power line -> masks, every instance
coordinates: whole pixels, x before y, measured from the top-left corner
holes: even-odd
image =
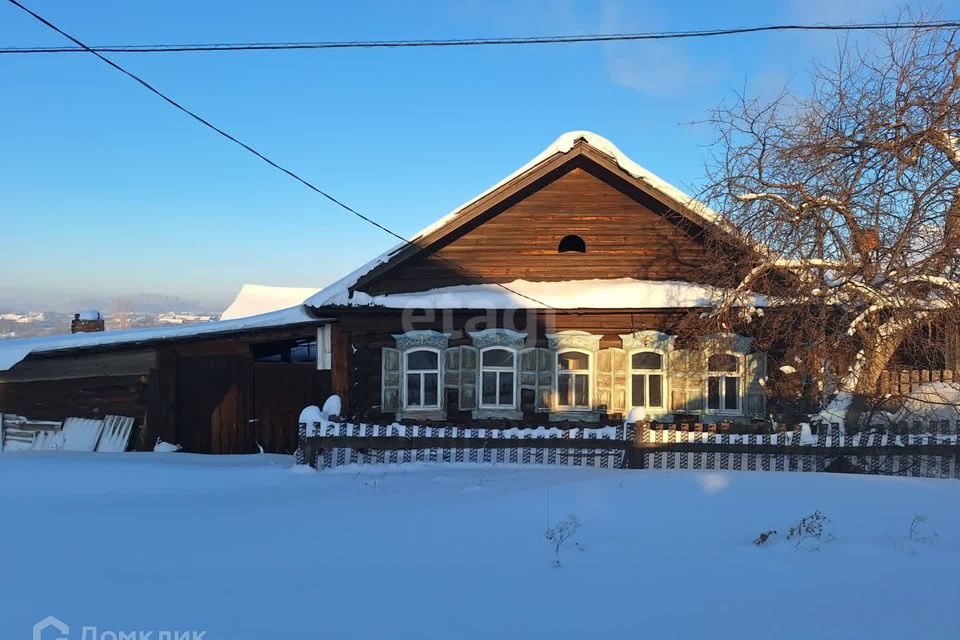
[[[166,95],[143,79],[114,62],[100,53],[91,49],[79,40],[61,29],[16,0],[7,0],[12,4],[23,10],[45,25],[98,58],[113,68],[127,76],[174,107],[215,132],[249,152],[276,169],[284,173],[341,208],[398,239],[406,245],[420,249],[422,248],[418,245],[371,218],[361,213],[299,175],[274,161],[262,153],[223,130]],[[555,311],[566,312],[533,297],[514,290],[498,282],[492,283],[511,293]],[[487,280],[491,279],[475,273],[448,259],[433,253],[434,257],[449,264],[470,276]]]
[[[960,28],[960,19],[924,22],[830,24],[784,24],[718,29],[633,33],[595,34],[449,39],[298,42],[267,42],[180,44],[122,45],[56,47],[14,47],[0,48],[0,54],[83,53],[167,53],[190,52],[343,49],[459,47],[514,45],[539,45],[702,38],[769,32],[810,31],[851,31]]]

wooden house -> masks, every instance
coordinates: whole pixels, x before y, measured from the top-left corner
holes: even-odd
[[[682,320],[712,305],[718,293],[705,284],[705,243],[710,231],[722,231],[723,218],[627,158],[608,140],[586,131],[566,134],[521,169],[406,242],[307,300],[314,314],[335,320],[333,331],[351,348],[343,354],[347,362],[334,365],[333,384],[344,391],[344,414],[359,420],[390,420],[535,423],[620,420],[626,415],[697,421],[748,421],[766,417],[766,357],[747,335],[682,335]]]
[[[231,453],[294,450],[299,411],[307,404],[321,404],[330,392],[341,395],[343,417],[370,422],[402,420],[484,425],[621,421],[628,414],[649,419],[712,422],[754,421],[768,416],[766,391],[767,359],[749,335],[684,335],[683,321],[713,305],[719,293],[704,283],[706,237],[723,237],[723,218],[630,160],[606,139],[586,131],[566,134],[516,172],[414,237],[292,308],[250,317],[183,327],[102,332],[0,342],[0,411],[42,419],[128,414],[138,419],[135,447],[149,450],[158,438],[197,453]],[[748,257],[752,249],[731,240],[731,250]]]

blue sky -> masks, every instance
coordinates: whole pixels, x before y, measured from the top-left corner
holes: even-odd
[[[697,189],[712,132],[691,123],[738,89],[767,96],[789,81],[802,91],[811,60],[831,56],[834,35],[804,33],[666,42],[509,47],[139,55],[115,55],[115,59],[196,111],[401,234],[411,234],[516,169],[567,129],[591,129],[611,139],[633,158],[678,186]],[[2,255],[0,306],[53,307],[78,297],[162,293],[222,308],[243,282],[319,287],[395,243],[389,236],[353,217],[194,122],[89,55],[0,56],[0,207]],[[581,2],[560,0],[493,2],[244,2],[24,0],[30,7],[90,44],[428,38],[693,29],[785,22],[843,22],[895,18],[897,3],[884,0],[790,0],[779,2]],[[0,1],[0,46],[61,45],[66,42],[14,7]],[[960,17],[955,1],[942,5],[942,17]]]

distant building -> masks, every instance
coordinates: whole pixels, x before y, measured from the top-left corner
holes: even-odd
[[[100,332],[105,330],[105,326],[103,318],[99,311],[93,310],[89,310],[74,314],[71,324],[71,333],[83,333]]]

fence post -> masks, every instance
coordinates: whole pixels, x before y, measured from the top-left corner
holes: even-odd
[[[297,465],[301,465],[305,464],[306,456],[305,448],[306,444],[306,422],[298,422],[298,447],[295,453],[295,460]]]
[[[636,445],[649,441],[650,437],[650,426],[648,422],[644,421],[634,425],[634,437],[632,441],[632,446],[629,452],[628,458],[629,462],[628,468],[635,469],[646,469],[646,457],[643,449]]]
[[[960,478],[960,421],[954,421],[954,442],[955,446],[954,463],[954,471],[953,476],[956,478]]]

